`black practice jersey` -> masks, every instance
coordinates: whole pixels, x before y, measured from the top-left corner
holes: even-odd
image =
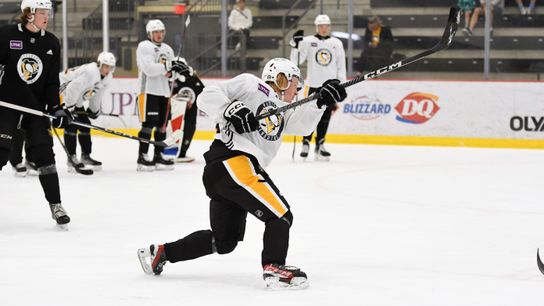
[[[59,94],[60,46],[59,40],[50,32],[42,31],[35,33],[28,31],[22,24],[0,27],[0,100],[19,105],[43,111],[51,108],[60,103]]]
[[[194,72],[193,75],[187,76],[182,76],[186,79],[182,83],[177,77],[174,85],[173,93],[176,94],[181,91],[184,95],[190,97],[191,102],[195,102],[197,97],[202,92],[204,88],[204,84],[202,82]]]

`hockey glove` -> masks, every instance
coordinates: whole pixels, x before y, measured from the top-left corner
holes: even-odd
[[[52,113],[56,118],[52,120],[52,123],[53,127],[62,129],[68,126],[74,119],[71,113],[68,109],[64,109],[61,105],[57,105],[52,108]]]
[[[258,122],[253,114],[250,109],[246,107],[244,103],[240,101],[234,101],[225,109],[224,116],[225,119],[232,124],[236,132],[240,134],[254,132],[258,127]]]
[[[98,110],[95,112],[94,112],[89,108],[87,108],[86,113],[86,115],[90,118],[94,120],[97,119],[100,114],[100,110]]]
[[[303,40],[304,36],[304,30],[299,30],[295,32],[292,38],[289,43],[291,47],[295,48],[299,48],[298,47],[299,42]]]
[[[171,66],[171,71],[173,71],[179,74],[184,75],[192,75],[193,71],[193,69],[189,66],[181,61],[172,61]]]
[[[84,107],[74,107],[74,108],[71,112],[72,115],[75,120],[78,120],[79,118],[79,116],[84,115],[86,116],[87,115],[86,111]]]
[[[316,104],[320,109],[323,105],[330,106],[335,105],[335,104],[343,101],[347,96],[346,91],[344,87],[340,85],[340,81],[336,79],[330,79],[326,81],[318,91]]]

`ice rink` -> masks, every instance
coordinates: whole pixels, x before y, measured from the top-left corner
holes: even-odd
[[[544,277],[536,267],[536,248],[544,248],[544,152],[540,150],[489,149],[350,145],[328,145],[334,159],[328,163],[309,161],[291,161],[292,143],[284,144],[276,159],[267,170],[290,204],[294,215],[288,263],[300,267],[308,274],[310,286],[306,291],[264,291],[260,263],[263,225],[249,215],[245,239],[232,254],[213,255],[193,261],[167,265],[160,277],[144,275],[137,259],[136,250],[152,243],[173,241],[197,230],[208,228],[208,201],[200,180],[204,164],[202,156],[210,141],[195,141],[189,152],[197,162],[177,165],[174,172],[136,173],[137,142],[121,139],[94,137],[93,157],[104,162],[103,170],[90,177],[66,173],[66,157],[60,146],[55,145],[63,203],[73,221],[68,232],[56,230],[36,177],[15,178],[9,165],[0,174],[1,211],[0,221],[0,305],[132,305],[271,305],[472,305],[543,305]]]

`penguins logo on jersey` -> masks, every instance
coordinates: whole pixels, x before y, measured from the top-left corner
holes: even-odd
[[[329,50],[325,48],[320,48],[315,54],[315,59],[318,64],[322,66],[327,66],[331,63],[332,59],[332,55],[330,51]]]
[[[83,94],[82,99],[86,101],[90,100],[94,94],[100,90],[100,83],[98,82],[97,81],[94,85],[94,87],[85,91]]]
[[[160,54],[158,59],[158,63],[164,64],[166,63],[168,58],[167,57],[165,54]]]
[[[170,68],[170,61],[168,60],[168,56],[165,54],[160,54],[158,58],[158,63],[159,63],[165,66],[168,71]]]
[[[269,141],[274,141],[278,140],[281,136],[282,131],[284,127],[284,122],[282,114],[277,114],[260,120],[259,123],[258,133],[265,139]],[[268,110],[277,108],[274,102],[270,101],[266,101],[257,108],[257,114],[261,114],[268,111]]]
[[[27,53],[20,56],[17,65],[17,70],[20,77],[26,84],[32,84],[38,80],[42,73],[43,69],[43,65],[41,59],[37,56],[33,54]]]
[[[94,87],[93,89],[86,90],[83,94],[82,99],[86,101],[91,99],[92,97],[95,93]]]

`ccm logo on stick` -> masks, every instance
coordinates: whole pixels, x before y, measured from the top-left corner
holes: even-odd
[[[416,92],[408,95],[399,102],[395,107],[398,114],[396,117],[397,120],[405,123],[420,124],[424,123],[431,119],[436,114],[440,108],[437,103],[438,97],[434,95],[426,93],[420,93]]]

